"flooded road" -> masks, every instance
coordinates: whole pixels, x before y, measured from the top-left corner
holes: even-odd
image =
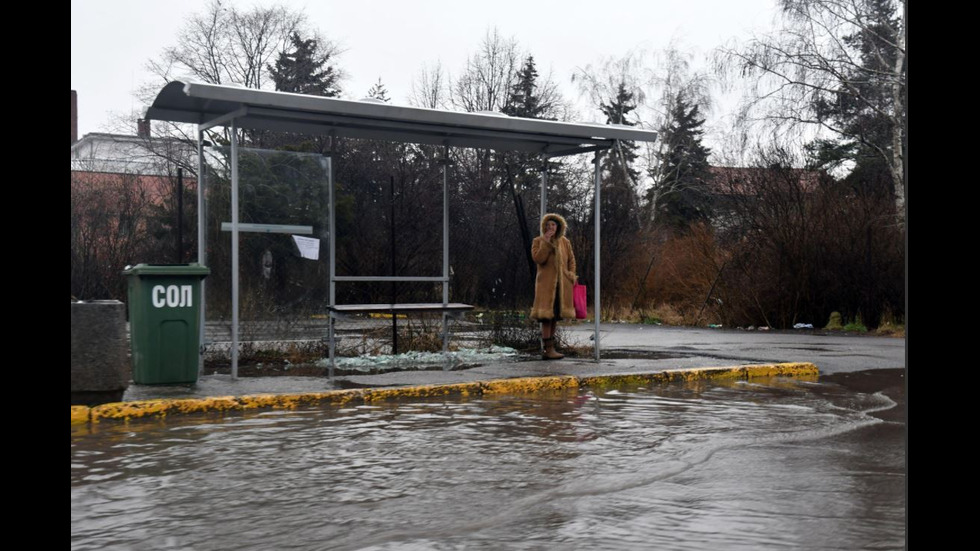
[[[632,549],[807,549],[902,548],[905,536],[905,460],[904,383],[900,369],[831,375],[818,381],[766,380],[474,399],[467,401],[422,401],[350,408],[284,411],[98,426],[93,433],[78,429],[71,437],[71,540],[73,549]]]

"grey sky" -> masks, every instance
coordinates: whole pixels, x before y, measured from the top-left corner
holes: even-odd
[[[345,97],[362,98],[380,76],[395,103],[406,103],[413,79],[423,66],[440,62],[449,74],[458,74],[489,28],[496,27],[502,36],[516,39],[523,49],[534,55],[541,74],[551,73],[570,99],[578,96],[570,77],[576,68],[637,49],[657,51],[672,42],[703,55],[734,37],[743,38],[771,27],[776,0],[644,0],[621,0],[617,2],[502,0],[486,3],[434,0],[287,1],[280,2],[306,12],[310,24],[345,50],[336,63],[349,76],[344,85]],[[145,71],[145,63],[172,43],[187,16],[205,9],[207,3],[201,0],[168,0],[162,3],[137,0],[73,0],[71,4],[71,86],[79,95],[79,134],[107,130],[110,112],[126,113],[139,107],[131,92],[152,77]],[[275,3],[266,0],[236,3],[243,6]]]

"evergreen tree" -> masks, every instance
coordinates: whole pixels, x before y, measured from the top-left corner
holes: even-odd
[[[554,99],[542,97],[538,81],[539,77],[533,56],[528,56],[517,75],[514,83],[509,91],[507,101],[501,109],[502,113],[510,116],[548,120],[555,120],[556,105]],[[537,187],[539,179],[537,168],[537,155],[525,153],[510,152],[498,156],[498,160],[509,165],[510,173],[518,194]]]
[[[498,171],[502,189],[508,189],[514,206],[514,211],[530,279],[535,277],[536,267],[530,252],[532,240],[532,226],[529,222],[524,201],[523,192],[537,186],[540,176],[537,170],[535,157],[526,153],[509,152],[500,154],[497,158]],[[548,108],[542,101],[538,93],[538,75],[533,56],[528,56],[516,77],[516,81],[510,89],[507,101],[501,110],[504,114],[515,117],[553,119],[549,117]]]
[[[330,62],[337,51],[333,45],[321,42],[315,38],[303,39],[301,33],[295,32],[290,37],[291,48],[281,51],[274,67],[268,66],[277,91],[329,97],[338,97],[341,92],[339,87],[340,73]],[[247,132],[251,146],[260,148],[279,149],[322,153],[327,148],[328,137],[254,130]]]
[[[538,82],[538,76],[533,56],[528,56],[523,66],[517,74],[517,80],[510,91],[507,102],[502,109],[503,113],[510,116],[554,120],[546,111],[547,107],[542,102],[537,92]]]
[[[625,259],[635,252],[636,239],[640,228],[637,189],[638,172],[632,167],[637,157],[637,146],[631,141],[617,141],[613,147],[602,156],[601,165],[603,171],[601,201],[602,242],[592,245],[601,249],[604,258]],[[634,112],[638,106],[637,91],[626,86],[621,80],[612,96],[600,101],[600,111],[606,115],[606,123],[630,126],[637,126]],[[627,261],[617,261],[602,268],[604,276],[614,279],[624,278],[631,266]],[[583,275],[592,276],[587,266]]]
[[[710,215],[710,199],[705,184],[710,175],[708,160],[710,150],[702,145],[704,119],[699,117],[699,106],[688,103],[683,94],[679,93],[674,100],[667,124],[662,128],[660,137],[664,147],[658,155],[659,164],[654,184],[647,193],[647,207],[657,210],[656,215],[669,225],[678,228],[683,228],[694,222],[708,219]]]
[[[638,227],[637,207],[637,179],[639,175],[633,165],[638,156],[636,152],[637,147],[632,141],[620,141],[602,157],[603,177],[603,223],[612,244],[611,248],[616,249],[615,242],[628,240],[627,236]],[[638,104],[635,91],[629,90],[622,81],[618,86],[615,96],[600,103],[600,111],[606,115],[606,123],[633,126],[637,124],[632,118]]]
[[[379,100],[386,103],[390,103],[390,97],[388,96],[388,92],[380,77],[377,82],[377,83],[372,86],[367,93],[367,97]]]
[[[324,52],[316,38],[304,39],[295,31],[291,38],[292,50],[281,52],[274,67],[269,67],[277,91],[329,97],[340,96],[339,81],[339,74],[333,66],[328,65],[333,52]]]
[[[632,141],[622,141],[604,159],[603,166],[609,173],[609,178],[615,181],[619,178],[629,189],[634,189],[639,174],[632,166],[637,157],[636,146]],[[600,110],[606,117],[606,123],[633,126],[637,124],[632,118],[634,112],[638,106],[635,92],[627,88],[622,81],[618,86],[615,96],[600,102]]]

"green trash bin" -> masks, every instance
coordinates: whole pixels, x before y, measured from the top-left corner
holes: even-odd
[[[201,280],[211,272],[208,268],[195,263],[166,265],[142,264],[129,267],[122,272],[128,277],[128,306],[129,310],[133,381],[138,384],[194,383],[198,378],[200,313],[201,303]]]

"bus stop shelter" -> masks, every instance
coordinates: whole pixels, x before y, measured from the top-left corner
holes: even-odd
[[[174,81],[164,86],[146,113],[146,119],[196,124],[198,171],[198,263],[208,265],[204,201],[206,186],[204,164],[204,132],[217,126],[230,129],[231,205],[229,230],[231,234],[232,341],[231,346],[232,375],[237,376],[239,339],[238,252],[239,232],[243,230],[239,220],[238,130],[263,130],[345,138],[367,139],[441,146],[447,162],[450,148],[478,148],[499,151],[514,151],[538,155],[541,161],[571,155],[591,153],[594,157],[594,279],[593,283],[594,333],[594,359],[601,359],[599,324],[601,308],[600,254],[601,232],[601,154],[614,148],[619,141],[655,141],[656,132],[626,126],[527,119],[488,112],[459,112],[393,105],[370,100],[358,101],[190,82]],[[342,281],[429,281],[442,283],[444,346],[446,317],[453,304],[449,300],[449,242],[448,162],[443,164],[443,256],[441,276],[336,276],[335,268],[334,188],[332,158],[327,155],[329,225],[330,317],[331,341],[333,336],[333,316],[340,306],[335,303],[335,283]],[[547,171],[541,171],[540,213],[547,213]],[[200,328],[204,331],[205,312],[202,304]]]

